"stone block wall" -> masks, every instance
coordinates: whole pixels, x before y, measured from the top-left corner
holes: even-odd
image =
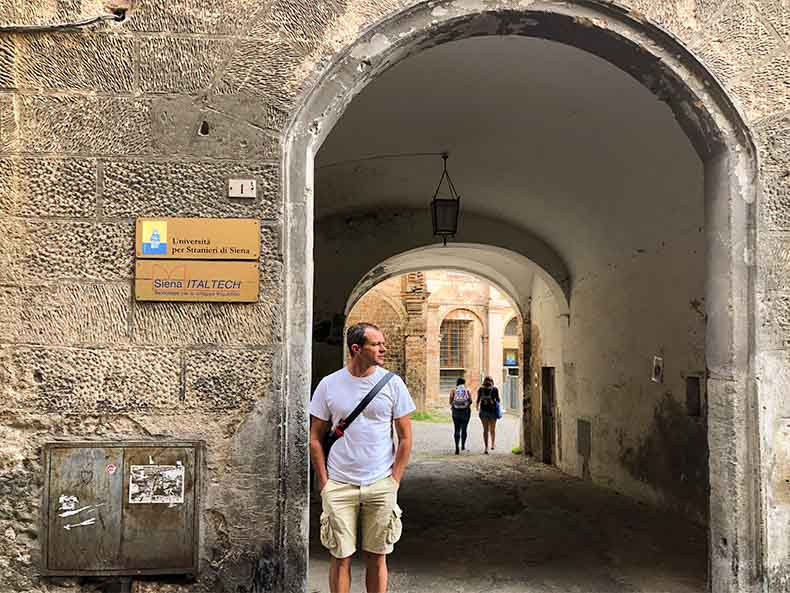
[[[248,591],[271,586],[278,573],[273,550],[279,525],[282,303],[283,299],[281,229],[283,214],[279,162],[279,136],[286,110],[274,106],[274,93],[251,102],[239,94],[240,81],[226,66],[235,50],[247,8],[233,3],[195,3],[177,7],[140,2],[125,21],[78,32],[0,35],[0,321],[0,576],[1,591],[92,590],[99,585],[66,579],[40,580],[41,445],[47,441],[200,439],[206,446],[201,538],[201,575],[197,583],[172,585],[180,591]],[[134,220],[143,216],[194,217],[249,217],[261,220],[260,302],[251,304],[141,303],[133,297]],[[0,9],[0,24],[40,24],[66,21],[107,13],[101,2],[6,3]],[[230,177],[255,178],[259,196],[253,200],[228,200],[226,185]]]

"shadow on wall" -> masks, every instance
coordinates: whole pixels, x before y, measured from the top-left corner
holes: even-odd
[[[340,314],[335,314],[331,320],[326,319],[315,322],[313,328],[313,341],[319,343],[325,343],[333,345],[343,344],[344,338],[344,331],[345,317]]]
[[[686,415],[684,407],[667,392],[661,402],[656,406],[649,434],[641,442],[636,449],[629,447],[622,450],[620,460],[633,477],[654,487],[665,496],[669,505],[678,507],[686,516],[695,517],[700,523],[707,523],[709,488],[707,430],[703,419]]]

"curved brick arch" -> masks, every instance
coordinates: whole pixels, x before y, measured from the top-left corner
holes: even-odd
[[[378,295],[385,301],[394,309],[398,316],[401,321],[404,321],[407,317],[407,313],[404,308],[402,304],[397,302],[388,295],[384,294]]]
[[[345,310],[346,319],[352,314],[354,308],[366,295],[375,293],[376,296],[387,303],[394,311],[402,322],[406,321],[408,315],[402,303],[398,302],[389,295],[379,289],[381,283],[393,277],[393,275],[381,279],[376,285],[369,288],[365,293],[361,295],[352,302],[350,300]],[[348,327],[347,320],[345,326]]]
[[[343,328],[344,337],[349,327],[355,323],[362,322],[371,322],[378,326],[383,332],[387,342],[387,349],[384,366],[402,376],[405,374],[405,336],[404,331],[408,315],[403,305],[378,286],[370,290],[349,309]],[[343,349],[344,361],[347,354],[347,346],[344,340]]]
[[[527,311],[530,295],[532,274],[537,274],[549,287],[561,312],[567,314],[569,310],[569,304],[564,287],[555,281],[554,277],[535,262],[516,252],[495,246],[476,243],[458,242],[449,247],[431,245],[405,251],[377,263],[360,278],[355,278],[353,288],[344,294],[346,314],[356,301],[371,288],[392,277],[405,274],[436,269],[459,271],[484,280],[498,288],[522,318]],[[518,285],[512,279],[528,277],[528,286]],[[497,260],[500,265],[492,264]]]
[[[718,80],[676,39],[636,14],[609,3],[587,2],[554,3],[505,0],[493,2],[448,1],[417,4],[368,29],[360,38],[338,55],[302,99],[288,127],[284,144],[283,172],[286,210],[286,330],[285,379],[291,394],[284,400],[299,408],[284,412],[290,420],[282,458],[291,468],[306,468],[304,409],[309,389],[309,376],[304,375],[310,359],[309,329],[311,322],[313,157],[354,96],[386,69],[417,52],[442,43],[480,35],[526,35],[568,44],[603,58],[639,81],[670,107],[705,166],[708,331],[706,347],[711,415],[709,430],[711,501],[710,508],[711,589],[723,592],[756,591],[763,579],[762,530],[759,464],[759,435],[753,362],[756,321],[754,285],[755,234],[748,231],[754,227],[757,196],[757,155],[751,132]],[[304,585],[307,547],[305,514],[307,495],[304,476],[291,475],[283,487],[290,492],[282,509],[289,518],[282,530],[280,544],[294,555],[285,568],[285,583]]]
[[[462,306],[454,306],[443,314],[441,320],[440,325],[444,323],[446,320],[450,319],[450,315],[460,312],[465,312],[472,316],[480,325],[486,335],[487,335],[488,331],[488,324],[476,312],[469,308]]]

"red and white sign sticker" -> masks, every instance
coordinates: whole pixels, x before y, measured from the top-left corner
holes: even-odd
[[[111,475],[115,474],[117,470],[117,466],[111,463],[106,466],[106,473],[110,475]]]

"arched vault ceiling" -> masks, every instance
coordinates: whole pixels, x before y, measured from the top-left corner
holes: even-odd
[[[384,261],[368,272],[365,276],[354,288],[346,306],[346,313],[350,312],[355,303],[369,290],[388,278],[416,271],[425,271],[433,269],[455,270],[469,273],[489,281],[502,291],[513,307],[523,315],[528,308],[532,290],[533,276],[537,272],[553,293],[559,309],[564,313],[567,309],[563,292],[553,279],[536,267],[534,263],[519,254],[497,247],[465,243],[455,243],[446,247],[437,244],[406,251]]]
[[[325,142],[316,160],[316,220],[347,210],[427,208],[441,173],[441,158],[410,157],[352,161],[371,155],[450,151],[449,170],[462,199],[462,224],[458,241],[477,216],[502,220],[528,231],[553,247],[567,263],[572,275],[606,264],[613,257],[658,249],[667,235],[699,233],[702,219],[702,164],[668,107],[630,76],[597,57],[574,48],[542,39],[492,36],[448,43],[422,52],[394,66],[369,85],[356,97]]]
[[[346,305],[385,278],[417,270],[445,268],[463,270],[485,278],[502,288],[524,313],[530,295],[533,275],[537,274],[553,292],[561,309],[567,309],[570,282],[565,264],[548,245],[503,221],[480,216],[466,229],[463,242],[456,241],[443,248],[431,235],[430,221],[423,210],[392,209],[380,208],[374,214],[347,212],[323,218],[317,225],[315,240],[315,309],[319,315],[330,315],[337,311],[348,310]]]

